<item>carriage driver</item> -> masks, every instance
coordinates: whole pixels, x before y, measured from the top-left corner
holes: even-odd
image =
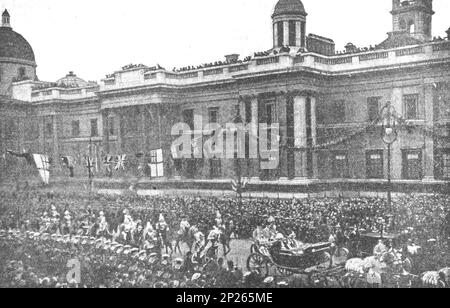
[[[380,258],[389,251],[388,250],[388,249],[384,243],[382,239],[381,238],[378,242],[378,243],[374,248],[373,253],[375,257]]]
[[[264,230],[264,231],[267,235],[270,242],[271,241],[275,240],[278,233],[277,228],[275,221],[275,218],[272,216],[271,215],[268,219],[268,225]]]
[[[261,223],[258,223],[257,227],[256,228],[253,232],[253,237],[254,241],[258,244],[263,244],[267,242],[268,240],[268,235],[265,231]]]

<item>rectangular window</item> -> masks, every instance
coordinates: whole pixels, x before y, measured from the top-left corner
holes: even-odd
[[[210,177],[213,178],[217,178],[221,177],[222,174],[221,161],[220,159],[211,159],[210,162]]]
[[[252,114],[251,103],[252,102],[248,101],[245,104],[245,122],[246,124],[251,123],[252,118]]]
[[[278,47],[282,47],[284,44],[284,26],[283,22],[278,22],[277,25],[278,44]]]
[[[384,178],[384,167],[383,150],[371,150],[366,152],[366,175],[368,179],[380,179]]]
[[[348,155],[346,151],[337,151],[332,153],[333,157],[332,155],[333,161],[332,160],[333,167],[332,165],[333,178],[348,178],[349,176]]]
[[[406,95],[403,97],[404,103],[405,113],[405,117],[407,120],[411,120],[418,119],[418,96],[419,95],[416,94],[412,95]]]
[[[183,110],[182,115],[184,123],[188,125],[192,131],[193,129],[194,131],[194,110],[192,109],[186,109],[188,110]]]
[[[72,129],[71,133],[72,137],[78,137],[80,134],[80,124],[79,120],[74,120],[73,122],[72,120],[71,127]]]
[[[294,21],[289,21],[289,45],[292,46],[296,46],[296,22]]]
[[[345,109],[346,109],[345,101],[336,101],[331,104],[329,112],[330,123],[336,123],[334,124],[340,123],[344,123],[346,119]]]
[[[422,179],[422,150],[402,150],[403,167],[403,178],[409,180],[418,180]]]
[[[208,112],[209,118],[209,123],[212,123],[217,124],[218,122],[219,112],[219,108],[215,107],[213,108],[209,108]]]
[[[274,104],[266,104],[266,122],[268,126],[272,125],[274,121]]]
[[[116,135],[115,124],[115,118],[116,117],[112,116],[108,118],[108,126],[109,134],[110,136],[114,136]]]
[[[369,97],[367,101],[367,106],[368,118],[369,122],[373,122],[377,120],[379,118],[380,112],[380,102],[381,98],[379,97]]]
[[[97,119],[92,119],[90,120],[91,130],[91,137],[97,137],[98,135],[98,124]]]
[[[442,154],[442,169],[441,173],[442,175],[442,179],[449,180],[450,178],[450,152],[447,152]]]
[[[45,137],[47,138],[51,138],[53,135],[53,123],[46,123],[45,126]]]

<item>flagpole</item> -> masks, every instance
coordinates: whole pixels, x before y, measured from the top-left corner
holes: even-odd
[[[89,149],[88,166],[88,170],[89,188],[89,194],[91,194],[92,186],[92,173],[91,168],[92,168],[91,164],[92,146],[92,139],[90,136],[89,143]]]

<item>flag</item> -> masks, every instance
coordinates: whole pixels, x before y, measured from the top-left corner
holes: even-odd
[[[239,182],[234,180],[233,179],[231,183],[232,185],[232,190],[238,194],[242,193],[245,189],[248,183],[246,182],[248,181]]]
[[[74,158],[71,156],[61,156],[61,160],[64,166],[66,166],[68,168],[74,168],[76,164],[75,158]]]
[[[25,159],[29,165],[35,166],[38,170],[41,177],[41,178],[45,184],[49,184],[50,166],[50,160],[48,156],[47,155],[37,154],[32,154],[28,152],[24,151],[21,155],[21,153],[17,153],[7,149],[7,153],[16,157],[21,158],[25,158]]]
[[[116,163],[115,170],[121,170],[119,169],[125,170],[126,155],[118,155],[116,158]]]
[[[94,169],[94,159],[88,156],[85,156],[84,159],[86,167],[87,169],[88,167],[88,171],[90,176],[93,175]]]
[[[32,154],[34,161],[35,164],[44,183],[48,185],[49,184],[50,168],[50,161],[48,156],[46,155],[36,154]]]
[[[23,154],[14,152],[11,150],[6,150],[7,153],[13,156],[20,158],[25,158],[28,164],[31,165],[35,165],[35,162],[32,155],[24,150]]]
[[[151,177],[163,177],[164,175],[164,171],[163,154],[162,149],[158,149],[150,152],[150,163],[147,165],[150,167],[150,171]]]
[[[106,173],[108,177],[112,177],[112,171],[113,157],[110,155],[106,155],[105,157],[104,155],[103,164],[105,165]]]

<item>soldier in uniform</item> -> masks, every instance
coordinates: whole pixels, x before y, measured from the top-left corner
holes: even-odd
[[[156,230],[158,237],[159,242],[160,240],[161,245],[164,245],[167,253],[169,252],[169,247],[172,252],[172,248],[170,244],[168,239],[168,235],[169,227],[164,218],[163,214],[161,214],[160,213],[158,222],[156,225]]]

